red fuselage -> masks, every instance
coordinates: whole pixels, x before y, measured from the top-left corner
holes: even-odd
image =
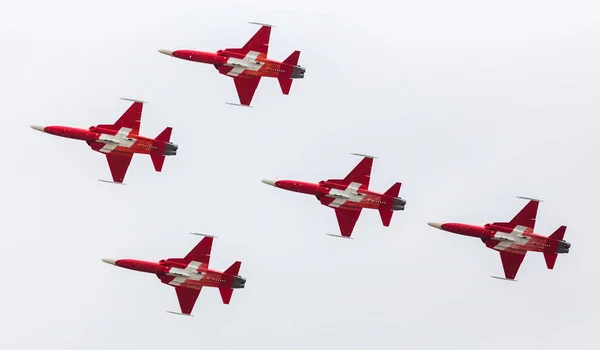
[[[260,54],[254,58],[249,58],[244,54],[232,51],[220,50],[215,53],[183,49],[185,50],[175,50],[168,53],[173,57],[185,60],[213,65],[223,74],[227,74],[232,69],[236,67],[246,68],[238,76],[278,77],[295,78],[302,78],[305,70],[300,67],[273,60],[267,59],[265,54]]]
[[[324,205],[349,209],[367,208],[374,209],[403,210],[406,201],[402,199],[385,195],[360,188],[356,189],[349,188],[349,186],[334,182],[324,181],[320,181],[318,184],[293,180],[281,180],[273,181],[263,180],[263,182],[282,189],[316,196]]]
[[[459,223],[445,223],[441,224],[435,223],[429,223],[430,226],[449,232],[462,235],[479,238],[490,248],[496,250],[519,252],[527,251],[559,253],[568,253],[571,244],[563,240],[557,240],[537,234],[527,230],[519,231],[502,225],[488,224],[482,226]]]
[[[177,261],[181,259],[168,259],[155,262],[131,259],[122,259],[114,260],[104,259],[104,261],[123,268],[142,272],[155,274],[163,283],[175,286],[179,286],[199,290],[203,287],[223,287],[236,289],[237,288],[244,288],[245,279],[239,276],[233,276],[225,273],[200,266],[201,267],[191,269],[187,264]]]
[[[40,131],[57,136],[86,141],[94,150],[99,151],[108,145],[117,145],[109,150],[111,153],[146,154],[158,153],[162,155],[168,147],[170,153],[176,152],[177,146],[168,142],[160,141],[136,135],[120,135],[117,131],[97,126],[93,126],[88,129],[84,129],[64,126],[48,126],[44,127],[34,127]]]

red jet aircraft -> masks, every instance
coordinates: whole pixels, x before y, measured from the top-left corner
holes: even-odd
[[[167,127],[154,139],[139,136],[142,108],[144,102],[122,98],[122,99],[134,102],[124,114],[113,124],[101,124],[84,129],[62,126],[43,126],[31,125],[33,129],[50,134],[84,141],[95,151],[105,154],[107,159],[114,183],[122,184],[134,153],[149,154],[157,172],[161,172],[165,160],[165,156],[176,155],[178,146],[170,142],[172,127]],[[111,181],[99,180],[105,182]]]
[[[276,187],[291,191],[314,195],[323,205],[334,208],[342,237],[350,238],[351,234],[363,208],[378,209],[384,226],[389,227],[392,217],[393,211],[404,210],[407,201],[399,197],[401,183],[397,182],[393,185],[383,194],[376,193],[368,190],[373,160],[372,156],[353,153],[352,154],[364,157],[354,169],[343,179],[329,179],[325,181],[321,181],[317,184],[291,180],[262,180],[263,183]]]
[[[249,106],[260,81],[261,77],[277,77],[283,94],[288,95],[292,84],[292,79],[303,79],[306,69],[298,65],[300,51],[295,51],[286,59],[282,62],[275,61],[267,58],[271,29],[272,25],[250,22],[252,24],[257,24],[262,26],[250,40],[241,48],[230,48],[219,50],[215,53],[198,51],[186,49],[176,50],[159,49],[160,53],[181,59],[214,65],[217,70],[222,74],[233,78],[241,105]]]
[[[529,200],[528,204],[509,222],[498,222],[490,223],[480,226],[458,223],[437,223],[431,222],[427,225],[446,231],[462,235],[480,238],[486,246],[499,252],[505,274],[505,278],[490,276],[496,278],[514,281],[521,264],[527,252],[543,252],[546,263],[548,269],[553,269],[558,255],[562,253],[569,253],[570,243],[563,240],[566,230],[566,226],[561,226],[552,234],[548,238],[534,233],[534,230],[538,207],[540,200],[523,197],[516,197]]]
[[[215,287],[219,289],[223,304],[229,304],[234,289],[244,288],[246,279],[238,275],[242,262],[236,261],[224,272],[209,269],[209,264],[213,239],[212,236],[193,233],[205,237],[183,258],[171,258],[160,260],[158,263],[154,262],[130,259],[101,259],[106,263],[120,267],[137,271],[156,274],[161,282],[174,287],[180,305],[181,313],[167,311],[176,314],[191,315],[197,299],[203,287]]]

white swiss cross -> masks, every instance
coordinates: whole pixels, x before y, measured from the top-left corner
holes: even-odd
[[[122,127],[115,135],[105,134],[101,134],[97,141],[105,144],[100,150],[100,152],[109,153],[113,150],[118,146],[123,147],[130,147],[138,140],[133,138],[128,137],[129,133],[133,130],[129,128]]]
[[[201,264],[200,262],[192,261],[188,265],[185,269],[177,268],[173,267],[169,270],[168,275],[176,277],[173,280],[168,283],[174,286],[178,286],[188,280],[193,280],[198,281],[202,279],[205,274],[197,271]]]
[[[255,61],[260,53],[253,51],[249,51],[243,59],[241,59],[230,57],[225,65],[235,67],[230,71],[226,74],[235,77],[241,74],[245,70],[258,71],[264,64],[263,62],[259,62]]]
[[[528,228],[524,226],[518,225],[513,230],[511,233],[497,232],[494,234],[494,238],[501,241],[493,249],[500,250],[504,250],[514,244],[521,245],[525,245],[531,238],[522,235]]]
[[[351,182],[345,190],[331,189],[327,196],[335,198],[335,200],[328,205],[335,208],[339,207],[344,204],[347,200],[354,202],[360,202],[365,195],[357,193],[357,189],[358,190],[362,184],[354,182]]]

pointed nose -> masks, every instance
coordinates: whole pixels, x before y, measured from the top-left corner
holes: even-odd
[[[111,259],[103,258],[102,261],[109,264],[117,266],[116,265],[116,259]]]
[[[260,181],[268,185],[275,186],[276,181],[274,180],[269,180],[263,179]]]
[[[432,222],[428,222],[428,225],[435,228],[440,229],[442,229],[442,224],[440,223]]]
[[[157,51],[161,52],[160,53],[170,56],[172,56],[172,55],[174,51],[174,50],[165,49],[161,49]]]
[[[31,125],[31,127],[32,129],[37,130],[41,132],[45,132],[45,127],[43,126],[35,125]]]

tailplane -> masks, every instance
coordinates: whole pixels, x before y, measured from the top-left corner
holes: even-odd
[[[161,145],[159,148],[160,153],[153,153],[150,155],[155,169],[157,172],[161,172],[165,160],[164,151],[162,145],[169,143],[172,131],[172,127],[166,127],[155,139],[155,141],[159,141]]]
[[[558,253],[567,253],[570,246],[570,244],[564,241],[564,236],[566,232],[566,226],[560,226],[556,231],[549,236],[550,239],[558,241],[558,245],[555,249],[553,245],[554,251],[548,251],[543,253],[546,263],[548,269],[553,269],[555,265],[557,259]]]
[[[295,51],[281,63],[292,66],[292,71],[289,75],[287,74],[284,76],[279,76],[278,80],[283,94],[288,95],[290,91],[293,80],[292,77],[296,77],[296,76],[300,77],[299,74],[303,76],[303,68],[297,67],[299,59],[300,51]]]
[[[219,287],[219,291],[223,302],[225,304],[229,304],[233,293],[233,289],[228,287]],[[236,261],[226,270],[222,273],[233,276],[238,276],[241,265],[241,261]]]
[[[401,186],[401,182],[397,182],[389,188],[384,194],[384,196],[389,197],[393,204],[387,208],[383,208],[379,209],[380,216],[383,224],[385,227],[389,227],[393,214],[393,209],[399,210],[403,210],[404,205],[398,206],[396,204],[397,200],[402,201],[404,200],[398,199]],[[400,203],[406,203],[402,202]],[[402,207],[402,209],[399,208]]]

